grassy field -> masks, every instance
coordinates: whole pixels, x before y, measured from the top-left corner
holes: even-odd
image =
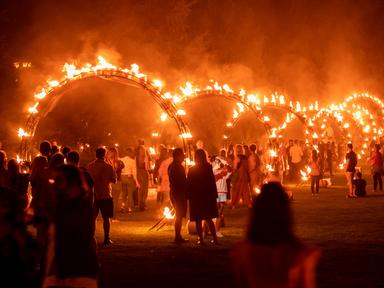
[[[220,246],[197,247],[196,236],[188,236],[190,243],[179,247],[172,243],[173,237],[172,226],[166,226],[160,231],[148,232],[149,228],[159,219],[161,212],[156,210],[155,203],[151,201],[149,211],[119,216],[120,221],[112,224],[111,236],[114,241],[114,246],[99,249],[99,258],[102,265],[101,279],[103,287],[233,287],[231,276],[230,262],[228,254],[233,244],[242,239],[247,221],[247,209],[225,210],[227,226],[221,231],[225,235]],[[339,175],[333,188],[322,189],[319,196],[312,197],[306,184],[299,188],[288,186],[294,193],[293,207],[297,234],[305,242],[316,245],[322,250],[322,255],[318,268],[318,287],[384,287],[384,194],[370,192],[373,186],[368,186],[368,197],[356,199],[345,199],[344,179]],[[98,240],[102,241],[101,222],[98,220],[97,235]]]

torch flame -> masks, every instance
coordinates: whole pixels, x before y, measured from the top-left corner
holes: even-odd
[[[175,215],[174,215],[169,207],[165,207],[163,213],[164,218],[166,219],[170,219],[170,220],[175,218]]]

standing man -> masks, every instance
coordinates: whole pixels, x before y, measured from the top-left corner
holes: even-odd
[[[133,148],[127,148],[127,156],[120,159],[124,163],[124,167],[121,173],[122,191],[122,203],[121,212],[126,212],[131,213],[133,206],[133,195],[137,187],[140,187],[136,177],[137,173],[136,168],[135,154]]]
[[[138,142],[138,146],[136,149],[136,164],[137,176],[137,180],[139,184],[138,196],[139,204],[139,209],[142,211],[146,210],[146,202],[148,194],[149,176],[149,162],[147,153],[146,149],[144,145],[144,140],[139,140]]]
[[[173,161],[168,168],[168,172],[170,185],[170,198],[173,206],[176,212],[175,215],[175,244],[181,244],[187,241],[181,236],[182,220],[186,216],[187,208],[187,203],[186,180],[186,175],[185,170],[182,164],[184,160],[184,151],[180,148],[176,148],[173,152]]]
[[[255,144],[251,144],[250,147],[250,154],[248,158],[248,167],[249,171],[250,183],[252,191],[252,194],[256,193],[255,192],[255,188],[259,185],[260,173],[260,160],[258,155],[257,154],[257,147]]]
[[[354,175],[356,171],[355,168],[357,164],[357,156],[355,152],[353,151],[353,147],[352,143],[348,143],[347,146],[348,151],[346,155],[346,176],[348,188],[348,193],[345,198],[354,198],[357,196],[354,194],[353,187],[353,183]]]
[[[111,165],[105,162],[106,149],[102,148],[98,148],[96,151],[96,159],[88,165],[88,171],[92,177],[94,182],[94,191],[95,195],[94,208],[94,217],[96,221],[100,209],[102,216],[103,220],[104,236],[104,245],[112,244],[112,241],[110,239],[110,220],[113,216],[113,207],[112,188],[111,183],[117,183],[117,177],[115,171]]]
[[[300,167],[301,161],[302,163],[303,152],[300,146],[299,147],[299,142],[296,138],[294,141],[294,145],[290,148],[289,154],[290,152],[291,161],[292,177],[294,181],[297,181],[298,179]]]

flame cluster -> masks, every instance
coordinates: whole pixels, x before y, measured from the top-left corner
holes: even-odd
[[[328,137],[327,132],[329,125],[329,119],[335,119],[350,141],[352,140],[351,126],[355,128],[363,138],[363,142],[359,157],[366,155],[369,141],[377,141],[384,133],[383,127],[378,127],[384,118],[384,102],[379,98],[366,93],[356,93],[346,98],[341,102],[331,104],[320,108],[318,100],[306,106],[298,101],[288,100],[286,96],[277,92],[267,95],[263,95],[259,93],[249,92],[242,88],[236,91],[227,84],[222,84],[212,79],[203,89],[188,81],[183,85],[179,87],[175,94],[164,90],[164,82],[158,79],[150,79],[147,74],[141,73],[139,65],[133,64],[128,67],[119,67],[110,63],[103,56],[97,56],[97,63],[93,65],[88,63],[80,67],[72,63],[65,63],[62,70],[63,74],[61,80],[49,79],[44,86],[34,93],[34,102],[28,109],[29,115],[38,115],[40,108],[50,93],[72,81],[98,74],[105,70],[121,73],[129,79],[136,79],[157,93],[164,101],[173,104],[176,109],[175,115],[170,115],[168,111],[162,112],[159,116],[160,122],[166,122],[169,117],[184,117],[188,114],[182,107],[183,103],[194,97],[210,94],[235,98],[236,104],[225,126],[230,129],[234,127],[241,115],[249,111],[254,111],[256,120],[265,124],[268,128],[270,138],[282,138],[283,132],[294,118],[299,118],[305,127],[306,142]],[[281,109],[287,112],[283,123],[275,128],[270,125],[272,115],[267,114],[267,110],[274,107]],[[19,127],[17,135],[21,138],[32,137],[34,133]],[[363,105],[364,100],[379,107],[374,113],[369,109],[369,105]],[[179,135],[184,139],[194,138],[189,131],[184,131]],[[151,136],[160,137],[159,132],[154,131]],[[228,139],[228,135],[224,133],[223,138]]]

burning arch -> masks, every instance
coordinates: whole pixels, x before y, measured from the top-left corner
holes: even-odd
[[[132,64],[130,68],[121,68],[108,63],[103,57],[99,56],[97,65],[87,64],[79,69],[73,64],[66,63],[63,68],[64,76],[61,81],[53,80],[47,81],[47,85],[34,95],[34,104],[28,108],[29,115],[24,128],[19,128],[18,135],[21,139],[19,151],[19,155],[24,159],[28,158],[29,149],[40,120],[44,118],[56,105],[59,100],[68,90],[73,82],[91,78],[99,78],[119,83],[125,85],[141,88],[148,92],[164,112],[161,116],[161,120],[165,122],[168,117],[174,120],[179,130],[183,145],[188,157],[191,157],[190,142],[192,135],[187,124],[183,118],[185,114],[184,110],[178,108],[169,92],[164,92],[162,82],[156,79],[152,80],[147,75],[140,72],[138,64]]]
[[[260,109],[251,103],[244,100],[244,97],[238,94],[231,92],[227,92],[220,89],[207,89],[199,91],[194,93],[193,97],[183,97],[183,103],[190,103],[194,101],[210,98],[217,97],[223,97],[228,100],[237,104],[236,108],[234,108],[231,120],[226,123],[226,127],[227,129],[234,126],[238,121],[241,115],[245,112],[252,112],[255,116],[255,120],[261,123],[267,135],[269,136],[271,132],[271,127],[267,121],[265,121],[264,115]]]
[[[354,93],[354,94],[346,98],[345,99],[343,103],[347,105],[356,102],[360,100],[365,100],[370,102],[376,105],[380,108],[381,114],[384,118],[384,102],[379,98],[375,96],[371,95],[367,93]]]

